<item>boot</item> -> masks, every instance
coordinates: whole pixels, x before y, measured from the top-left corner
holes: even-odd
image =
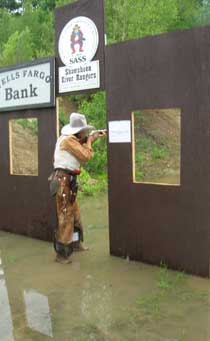
[[[72,263],[72,259],[71,261],[70,257],[65,258],[61,256],[58,254],[56,254],[55,261],[61,264],[67,264]]]

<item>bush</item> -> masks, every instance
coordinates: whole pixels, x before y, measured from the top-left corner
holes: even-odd
[[[79,177],[78,176],[79,187],[80,193],[79,191],[79,196],[83,195],[82,194],[91,196],[100,192],[105,191],[106,191],[107,187],[107,180],[105,175],[98,176],[96,179],[91,178],[91,177],[87,171],[83,168],[81,173]]]

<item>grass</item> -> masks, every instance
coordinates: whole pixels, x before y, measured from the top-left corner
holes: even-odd
[[[168,150],[165,148],[160,148],[156,146],[154,146],[151,152],[151,157],[153,161],[159,159],[166,159],[166,158],[168,155]]]
[[[139,138],[141,137],[136,138],[135,143],[135,155],[136,173],[136,177],[137,181],[141,181],[146,180],[146,177],[150,176],[154,177],[154,174],[158,175],[162,168],[164,168],[166,162],[170,161],[170,153],[167,144],[162,143],[161,146],[155,141],[150,137],[141,136],[143,137]]]
[[[93,196],[101,192],[107,191],[107,175],[105,174],[103,174],[96,177],[98,178],[92,179],[89,173],[84,169],[82,169],[82,171],[79,177],[78,176],[79,188],[79,197],[81,197],[85,195],[88,196]]]
[[[171,181],[176,181],[174,179],[179,172],[180,162],[180,155],[179,148],[180,150],[178,131],[174,122],[171,117],[171,119],[163,113],[155,113],[151,111],[150,112],[138,111],[134,112],[134,125],[135,133],[134,131],[135,141],[135,165],[136,173],[135,175],[136,181],[155,182],[159,182],[160,179],[167,178],[166,182]]]
[[[8,264],[12,264],[16,263],[17,259],[17,257],[12,255],[7,255],[5,258],[5,259],[7,263]]]
[[[137,304],[138,309],[150,319],[160,319],[166,316],[167,310],[166,308],[169,303],[173,308],[173,306],[180,307],[182,313],[176,312],[176,317],[181,318],[183,314],[183,304],[188,303],[192,304],[200,302],[203,306],[204,305],[208,306],[208,291],[202,291],[194,290],[188,287],[187,288],[186,280],[187,276],[181,272],[177,272],[169,271],[166,265],[162,263],[156,281],[156,289],[152,293],[138,299]]]

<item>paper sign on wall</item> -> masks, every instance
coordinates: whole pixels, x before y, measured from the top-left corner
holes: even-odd
[[[109,124],[109,143],[130,143],[131,141],[131,121],[129,120],[123,120],[119,121],[110,121]]]

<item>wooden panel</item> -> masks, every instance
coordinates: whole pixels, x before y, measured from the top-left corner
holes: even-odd
[[[0,153],[1,157],[0,164],[0,217],[1,215],[0,229],[7,231],[45,240],[51,240],[56,223],[56,219],[54,201],[51,197],[49,191],[49,187],[47,179],[52,169],[52,160],[54,148],[56,141],[56,115],[54,107],[53,109],[42,109],[26,110],[12,113],[0,114]],[[39,166],[39,176],[28,176],[10,175],[9,131],[9,120],[19,118],[29,118],[34,117],[38,119],[38,144]]]
[[[108,120],[118,120],[131,119],[131,112],[135,110],[162,108],[181,108],[181,186],[175,186],[132,183],[132,144],[109,144],[108,156],[109,162],[109,176],[110,250],[113,255],[121,256],[154,264],[158,264],[163,261],[173,268],[204,276],[209,276],[210,240],[210,173],[210,99],[209,95],[210,81],[210,27],[205,27],[186,31],[182,31],[111,45],[106,48],[106,79]]]

